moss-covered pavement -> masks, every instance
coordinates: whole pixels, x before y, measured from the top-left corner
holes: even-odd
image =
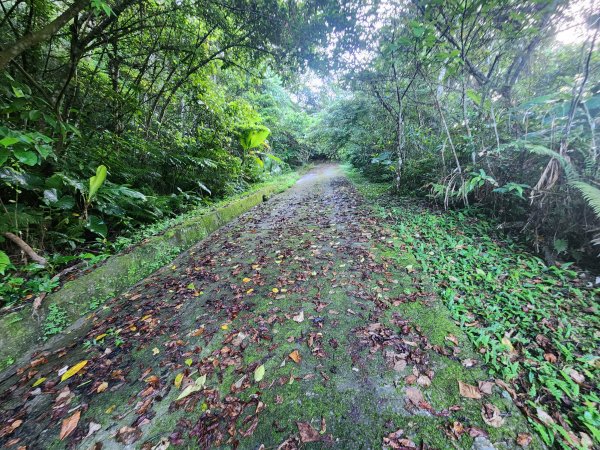
[[[178,448],[327,448],[368,449],[455,448],[498,449],[541,446],[512,402],[509,387],[487,377],[485,368],[445,309],[428,290],[394,236],[335,165],[323,165],[308,173],[290,190],[257,207],[206,238],[169,265],[110,302],[88,320],[94,323],[87,335],[34,357],[0,384],[0,447],[19,449],[79,448],[86,449],[132,448],[155,449]]]

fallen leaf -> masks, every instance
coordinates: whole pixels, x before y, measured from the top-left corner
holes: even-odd
[[[194,361],[190,358],[189,358],[185,360],[185,364],[188,366],[191,366],[193,362]]]
[[[265,374],[265,369],[264,365],[261,365],[257,367],[254,372],[254,378],[256,382],[260,382],[263,378]]]
[[[128,445],[135,443],[142,435],[142,431],[138,428],[131,427],[127,426],[123,426],[116,434],[115,439],[119,442],[123,444]]]
[[[81,411],[79,410],[71,416],[63,420],[59,437],[60,440],[63,440],[71,434],[76,428],[78,424],[81,415]]]
[[[150,376],[144,380],[147,383],[151,385],[156,386],[160,384],[160,380],[158,376],[155,375],[151,375],[153,376]]]
[[[200,336],[204,333],[205,329],[203,326],[195,330],[191,333],[191,336],[195,337],[199,337]]]
[[[313,428],[308,422],[297,422],[296,421],[300,436],[300,439],[303,443],[316,442],[321,440],[321,437],[318,431]]]
[[[179,389],[183,380],[184,376],[184,374],[182,373],[178,373],[180,374],[177,374],[174,380],[174,386],[178,389]]]
[[[296,363],[300,363],[302,359],[300,354],[299,354],[298,350],[295,350],[289,354],[290,359],[291,359]]]
[[[546,353],[544,354],[544,358],[547,362],[551,363],[555,363],[557,360],[557,356],[551,353]]]
[[[0,429],[0,436],[2,436],[13,433],[14,431],[22,425],[23,421],[24,420],[18,419],[14,421],[9,425],[3,429]]]
[[[458,346],[459,344],[458,338],[452,334],[450,334],[444,338],[448,341]]]
[[[583,384],[585,381],[585,376],[580,373],[574,369],[571,368],[568,373],[569,373],[569,376],[578,384]]]
[[[462,397],[473,399],[481,399],[481,393],[480,393],[478,388],[472,385],[466,384],[459,380],[458,382],[459,388],[459,392]]]
[[[464,426],[461,422],[457,421],[454,421],[450,428],[451,431],[456,438],[460,438],[463,433],[464,435],[465,430]]]
[[[497,385],[509,393],[513,400],[517,400],[517,395],[516,393],[507,383],[500,379],[496,379],[495,382]]]
[[[486,404],[482,406],[481,414],[483,419],[485,423],[495,428],[501,427],[504,423],[504,418],[502,418],[499,408],[494,405],[490,403],[486,403]]]
[[[414,387],[407,387],[405,390],[407,399],[415,406],[419,407],[420,403],[425,401],[423,396],[420,390]]]
[[[507,347],[510,354],[514,354],[513,355],[518,353],[515,349],[508,337],[504,337],[501,339],[501,343]]]
[[[466,359],[462,361],[462,365],[467,368],[469,368],[474,366],[477,364],[477,360],[473,359]]]
[[[474,438],[477,437],[481,436],[484,437],[488,437],[488,433],[483,430],[480,428],[474,426],[470,428],[469,429],[469,436]]]
[[[524,433],[519,433],[516,440],[517,444],[522,447],[526,447],[530,444],[532,440],[532,436],[528,434]]]
[[[421,375],[417,378],[416,383],[419,385],[423,387],[429,387],[431,384],[431,380],[428,376],[424,375]]]
[[[293,315],[292,320],[294,320],[296,322],[300,323],[304,321],[304,311],[299,311],[301,312],[294,316]]]
[[[93,422],[90,422],[89,427],[88,434],[85,436],[88,437],[100,430],[102,428],[101,424]]]
[[[479,389],[480,392],[484,394],[491,395],[492,393],[492,389],[495,383],[488,381],[480,381],[478,385]]]
[[[554,424],[555,424],[555,422],[553,418],[546,412],[541,408],[539,406],[536,410],[537,416],[545,425],[550,426]]]
[[[160,350],[156,347],[154,347],[152,351],[153,355],[158,355],[160,352]]]
[[[251,279],[246,277],[245,279],[244,277],[242,281],[245,283],[247,283],[251,281]]]
[[[32,384],[32,387],[36,387],[43,383],[47,378],[45,377],[41,377]]]
[[[402,359],[398,359],[400,360],[395,361],[394,366],[394,370],[398,372],[403,372],[407,365],[406,360]]]
[[[206,375],[203,375],[197,379],[194,384],[192,384],[186,387],[177,398],[177,401],[182,399],[186,397],[195,392],[202,390],[206,381]]]
[[[97,393],[101,393],[105,391],[108,387],[110,385],[106,382],[102,382],[97,388],[96,391]]]
[[[79,372],[88,362],[88,360],[83,360],[72,367],[62,374],[61,381],[61,382],[66,380]]]

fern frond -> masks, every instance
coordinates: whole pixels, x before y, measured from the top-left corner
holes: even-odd
[[[582,181],[573,181],[568,184],[573,187],[579,191],[598,219],[600,219],[600,189],[599,189],[592,185]]]

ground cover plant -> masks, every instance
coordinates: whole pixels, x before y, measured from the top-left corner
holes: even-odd
[[[419,270],[431,284],[489,367],[490,374],[504,380],[512,389],[511,393],[520,407],[527,412],[531,422],[546,444],[567,447],[586,448],[599,438],[598,392],[600,356],[597,345],[600,321],[596,311],[599,288],[594,287],[589,277],[572,269],[569,263],[558,266],[547,266],[543,260],[527,252],[527,247],[497,231],[497,222],[489,220],[476,209],[446,212],[420,201],[390,202],[389,191],[379,199],[396,222],[394,228],[404,249],[413,254],[416,262],[407,266],[407,270]],[[355,181],[366,183],[360,176],[354,175]]]

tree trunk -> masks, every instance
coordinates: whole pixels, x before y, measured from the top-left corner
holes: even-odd
[[[14,59],[30,48],[48,39],[90,4],[90,0],[76,0],[66,11],[51,22],[40,29],[24,36],[16,42],[9,44],[7,48],[0,52],[0,70],[4,70],[9,63]]]

